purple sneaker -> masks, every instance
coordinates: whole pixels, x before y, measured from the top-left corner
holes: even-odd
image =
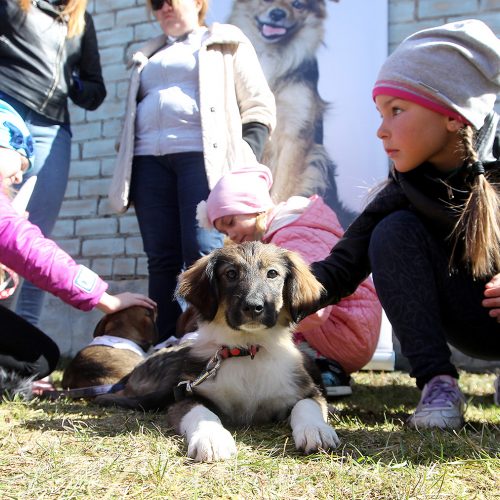
[[[460,390],[456,379],[447,375],[440,375],[434,377],[424,386],[420,401],[413,415],[411,415],[407,421],[407,425],[416,429],[438,428],[445,429],[458,429],[462,427],[464,423],[463,417],[465,404],[465,398]]]

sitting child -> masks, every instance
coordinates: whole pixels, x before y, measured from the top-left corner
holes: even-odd
[[[328,257],[312,265],[312,271],[327,291],[323,305],[333,304],[352,291],[371,272],[385,311],[410,365],[410,374],[422,392],[419,404],[408,420],[408,426],[419,429],[438,428],[460,429],[464,422],[465,398],[458,384],[459,373],[452,360],[448,343],[467,355],[496,361],[500,359],[500,167],[498,143],[495,139],[499,119],[494,108],[500,88],[500,40],[488,26],[477,20],[463,20],[417,32],[405,39],[382,66],[373,89],[373,99],[382,119],[377,134],[392,163],[390,178],[348,228],[343,239],[333,247]]]
[[[0,290],[5,291],[1,282],[11,276],[14,283],[18,274],[28,279],[41,288],[52,293],[68,304],[85,311],[97,308],[106,313],[112,313],[136,304],[153,309],[156,303],[141,294],[127,292],[112,296],[106,292],[108,285],[90,269],[78,264],[52,240],[45,238],[38,227],[32,224],[15,210],[11,203],[12,185],[21,182],[23,173],[33,161],[33,150],[32,139],[26,125],[16,111],[8,104],[0,100],[0,261],[3,265],[0,277]],[[59,356],[59,351],[56,345],[47,335],[7,308],[0,305],[0,398],[7,383],[18,381],[25,386],[23,378],[43,378],[55,369]]]
[[[335,214],[317,194],[309,198],[294,196],[282,203],[274,204],[269,193],[272,183],[272,172],[264,165],[257,165],[233,171],[222,177],[214,187],[206,201],[198,205],[197,215],[200,227],[215,228],[235,242],[258,240],[296,251],[309,263],[325,258],[334,244],[343,236],[343,230]],[[333,306],[329,306],[309,316],[299,323],[296,330],[295,338],[303,350],[313,356],[322,373],[328,396],[338,396],[352,393],[349,374],[362,368],[372,357],[378,340],[381,320],[381,308],[371,280],[367,278],[354,293]]]

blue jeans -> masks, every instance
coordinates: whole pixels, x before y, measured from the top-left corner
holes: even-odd
[[[135,156],[133,164],[130,198],[134,205],[148,262],[149,282],[149,296],[158,303],[158,313],[157,324],[161,341],[175,334],[176,321],[181,312],[181,307],[174,297],[178,276],[181,271],[212,250],[222,246],[223,236],[215,230],[211,231],[199,228],[196,221],[196,208],[198,203],[208,197],[209,191],[202,152],[191,152],[159,156]]]
[[[58,216],[64,196],[67,184],[69,172],[71,151],[71,133],[69,125],[56,122],[32,110],[23,104],[7,95],[0,93],[0,97],[12,105],[25,121],[33,137],[35,158],[34,166],[25,179],[37,174],[37,182],[32,196],[28,205],[29,219],[32,223],[38,226],[46,237],[50,236]],[[34,325],[38,324],[45,296],[45,292],[25,280],[21,288],[17,301],[16,313]]]
[[[458,377],[457,371],[451,360],[451,353],[447,342],[469,356],[492,360],[500,360],[500,324],[487,314],[489,310],[481,305],[486,279],[473,279],[469,273],[462,269],[449,272],[449,251],[441,240],[432,234],[421,219],[411,211],[402,210],[393,213],[381,221],[374,230],[370,243],[370,259],[375,287],[383,307],[401,345],[402,353],[407,357],[411,367],[410,375],[416,378],[417,385],[421,388],[434,376],[445,374]]]

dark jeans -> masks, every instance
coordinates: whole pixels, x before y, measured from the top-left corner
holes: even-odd
[[[0,304],[0,366],[8,371],[14,371],[23,376],[29,377],[42,378],[51,373],[56,367],[60,354],[57,345],[44,333],[24,319]]]
[[[443,244],[428,231],[420,219],[411,211],[398,211],[385,218],[374,230],[370,244],[370,258],[375,286],[383,307],[401,345],[402,352],[408,359],[411,366],[410,376],[414,376],[420,389],[434,376],[444,373],[458,378],[456,369],[450,360],[451,354],[447,342],[466,354],[475,357],[491,360],[500,360],[500,324],[488,315],[488,309],[481,305],[486,280],[473,280],[470,274],[462,270],[450,274],[447,253]]]
[[[173,298],[177,283],[177,277],[182,269],[189,266],[202,256],[223,245],[223,237],[219,232],[198,228],[196,220],[196,208],[198,203],[208,197],[209,191],[202,152],[193,152],[158,156],[135,156],[133,164],[130,196],[135,208],[146,255],[148,259],[149,285],[149,296],[158,303],[158,316],[157,323],[161,341],[175,334],[176,321],[181,312],[181,307]]]

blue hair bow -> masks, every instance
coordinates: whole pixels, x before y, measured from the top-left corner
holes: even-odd
[[[24,149],[27,157],[29,158],[33,156],[34,149],[32,137],[30,136],[24,136],[20,129],[15,125],[11,122],[5,120],[3,124],[9,131],[11,136],[9,143],[14,150]]]

